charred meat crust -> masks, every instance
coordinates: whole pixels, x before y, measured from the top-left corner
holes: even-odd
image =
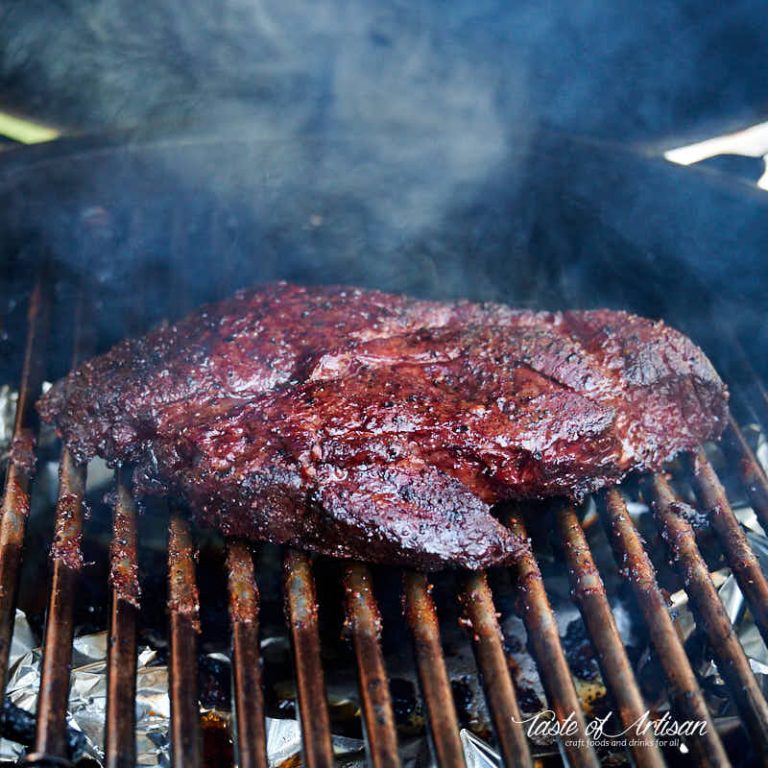
[[[279,542],[336,555],[433,569],[450,565],[477,568],[511,562],[524,546],[492,517],[491,506],[506,500],[560,495],[579,496],[620,480],[631,469],[659,469],[664,461],[721,433],[726,417],[727,391],[708,360],[688,338],[659,322],[608,310],[555,313],[518,311],[499,304],[437,303],[353,288],[304,288],[283,283],[241,293],[137,339],[128,340],[77,369],[48,392],[39,405],[42,416],[55,424],[78,460],[99,455],[113,462],[138,462],[136,480],[146,493],[170,487],[184,496],[198,519],[236,535]]]

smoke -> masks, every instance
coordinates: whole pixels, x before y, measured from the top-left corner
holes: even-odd
[[[696,200],[674,192],[678,180],[662,184],[670,209],[652,226],[645,226],[665,202],[647,194],[615,161],[616,182],[599,182],[605,166],[548,160],[575,148],[539,141],[544,127],[621,143],[660,143],[669,137],[711,132],[754,116],[768,101],[766,16],[757,0],[620,3],[475,0],[369,2],[286,0],[166,0],[150,3],[133,0],[10,0],[0,10],[0,86],[5,100],[28,114],[84,133],[123,130],[133,135],[214,136],[221,145],[172,146],[163,151],[72,166],[46,180],[52,211],[35,221],[51,249],[77,271],[103,253],[99,275],[121,291],[131,275],[124,269],[140,263],[143,276],[170,272],[174,215],[184,208],[184,239],[197,267],[183,274],[194,299],[210,298],[212,277],[226,261],[234,274],[228,287],[269,279],[351,282],[442,297],[463,295],[536,305],[561,306],[572,285],[594,289],[590,302],[608,303],[589,272],[597,261],[625,260],[623,240],[640,243],[638,264],[650,253],[696,265],[705,280],[716,274],[719,214],[695,209]],[[103,210],[110,221],[108,242],[75,233],[86,211]],[[583,243],[601,242],[610,226],[618,232],[597,259]],[[665,289],[653,280],[648,294]]]
[[[764,18],[755,0],[741,0],[725,5],[716,2],[600,3],[589,0],[565,2],[470,0],[362,3],[345,0],[226,0],[220,3],[180,0],[149,3],[132,0],[15,0],[0,9],[0,86],[6,99],[32,115],[86,133],[118,129],[165,136],[196,131],[210,135],[290,141],[345,139],[348,162],[336,168],[342,189],[352,183],[353,163],[387,169],[387,180],[398,192],[379,196],[380,215],[414,229],[439,221],[458,190],[481,183],[503,163],[523,154],[530,139],[542,126],[624,142],[657,140],[671,134],[689,133],[716,116],[736,121],[768,101],[768,78],[759,77],[768,49]]]
[[[506,158],[508,139],[523,144],[526,102],[518,65],[506,67],[504,57],[484,55],[479,48],[498,44],[489,40],[495,8],[415,6],[405,3],[382,6],[339,1],[311,5],[304,0],[233,0],[220,4],[173,0],[149,6],[124,0],[83,3],[65,1],[60,3],[19,3],[7,7],[0,22],[0,37],[6,41],[0,61],[0,77],[11,95],[41,94],[31,111],[92,131],[107,127],[169,134],[194,130],[220,136],[288,141],[345,138],[348,167],[335,167],[342,190],[356,169],[386,168],[389,182],[399,182],[397,193],[379,196],[380,214],[409,228],[434,222],[456,185],[478,181]]]
[[[739,120],[768,104],[768,81],[760,76],[768,49],[765,14],[757,1],[715,2],[602,3],[589,0],[562,2],[476,0],[357,3],[340,0],[225,0],[221,3],[175,0],[152,3],[123,0],[10,0],[0,12],[0,82],[5,96],[34,114],[90,131],[106,127],[218,125],[249,119],[291,131],[303,128],[321,131],[340,122],[353,129],[388,128],[394,124],[433,129],[443,114],[452,129],[454,117],[465,116],[464,131],[474,133],[480,113],[507,127],[523,121],[609,138],[647,139],[694,128],[718,116]]]

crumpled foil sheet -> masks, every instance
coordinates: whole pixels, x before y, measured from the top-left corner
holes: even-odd
[[[502,765],[500,755],[485,742],[480,739],[467,729],[462,729],[460,733],[460,737],[467,765],[467,768],[497,768]]]
[[[7,385],[2,385],[0,388],[0,456],[4,460],[9,450],[13,434],[13,430],[18,392],[13,388]]]
[[[107,633],[101,632],[76,638],[73,645],[73,665],[68,715],[69,726],[85,736],[85,755],[100,762],[102,756],[103,728],[106,709],[106,667]],[[168,675],[166,666],[155,665],[157,654],[153,649],[143,648],[138,658],[136,713],[137,711],[137,741],[139,758],[137,765],[169,765],[168,722],[170,708],[168,696]],[[23,613],[17,611],[6,696],[13,704],[31,713],[36,712],[40,675],[41,648],[34,646],[34,638]],[[3,739],[0,743],[0,759],[15,760],[23,753],[23,747]]]

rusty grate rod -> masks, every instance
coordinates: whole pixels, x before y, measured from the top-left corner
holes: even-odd
[[[105,767],[110,768],[134,768],[136,760],[135,725],[135,704],[137,661],[137,629],[140,600],[137,553],[136,507],[128,482],[125,469],[118,469],[115,475],[115,501],[113,517],[113,535],[110,547],[110,572],[111,606],[107,667],[107,700],[105,734]]]
[[[47,610],[35,739],[35,750],[26,761],[63,760],[68,757],[66,730],[66,716],[70,683],[72,655],[74,598],[76,586],[83,568],[81,543],[83,527],[86,466],[77,464],[69,450],[64,446],[60,456],[58,490],[51,555],[53,570]],[[85,317],[86,304],[83,285],[81,285],[74,315],[75,339],[71,367],[76,366],[92,345]]]
[[[624,499],[615,487],[601,494],[598,499],[598,508],[621,575],[630,586],[643,614],[656,655],[661,664],[669,685],[672,702],[681,719],[707,723],[705,732],[689,739],[687,743],[700,766],[729,766],[730,762],[717,733],[699,686],[656,580],[655,570],[645,550],[643,541],[629,515]]]
[[[586,722],[561,643],[557,623],[546,593],[538,564],[532,552],[527,551],[521,557],[514,569],[518,593],[518,611],[525,624],[529,650],[535,662],[550,706],[560,724],[575,723],[576,732],[561,742],[561,748],[565,753],[569,766],[599,766],[599,761],[586,733]],[[514,534],[524,540],[528,538],[526,530],[520,517],[515,514],[506,514],[505,522]]]
[[[693,485],[700,503],[707,512],[709,520],[719,539],[726,556],[727,561],[748,604],[753,617],[764,641],[768,647],[768,582],[738,520],[733,512],[721,483],[702,448],[687,458],[693,479]]]
[[[615,705],[622,727],[627,730],[643,718],[646,708],[612,612],[601,576],[593,559],[586,537],[573,507],[569,504],[564,504],[555,511],[557,527],[568,565],[572,596],[582,616],[594,648],[603,678]],[[659,768],[665,764],[655,739],[651,735],[645,739],[639,734],[630,731],[629,746],[634,765],[639,768],[650,767]]]
[[[227,543],[227,566],[230,620],[232,629],[234,692],[235,704],[237,764],[240,768],[267,768],[267,763],[265,719],[261,674],[261,662],[259,640],[259,621],[260,597],[255,580],[253,560],[249,547],[242,541],[233,540]]]
[[[386,670],[380,645],[381,617],[373,591],[372,577],[369,568],[362,563],[350,562],[345,565],[343,580],[345,596],[345,626],[352,639],[356,658],[366,740],[368,748],[368,759],[373,768],[394,768],[400,765],[395,724]]]
[[[459,725],[441,643],[437,611],[431,595],[432,586],[424,574],[408,570],[403,573],[404,607],[406,619],[411,631],[420,686],[426,705],[436,764],[442,768],[453,768],[466,766],[459,734]]]
[[[667,480],[662,475],[655,475],[648,481],[653,501],[654,517],[670,552],[672,560],[683,581],[698,625],[706,634],[719,671],[726,683],[748,731],[754,746],[762,754],[768,758],[768,707],[710,576],[709,570],[698,548],[693,528],[681,513],[680,504]]]
[[[42,660],[35,743],[35,755],[65,759],[68,755],[66,727],[72,656],[74,595],[75,587],[83,566],[81,547],[86,470],[84,465],[77,465],[68,449],[63,449],[59,469],[59,489],[56,510],[55,536],[51,551],[53,562],[53,573],[46,620],[44,650]]]
[[[110,612],[107,666],[107,699],[105,729],[105,768],[133,768],[136,760],[135,713],[137,663],[137,634],[141,602],[141,589],[138,571],[138,556],[137,507],[130,483],[130,469],[118,468],[115,472],[115,500],[113,512],[113,533],[110,545]],[[127,319],[127,329],[131,332],[138,331],[142,305],[141,299],[133,307]]]
[[[326,696],[318,627],[318,608],[310,558],[306,553],[287,548],[284,557],[284,589],[287,616],[294,654],[304,761],[309,768],[332,768],[334,760],[331,738],[330,720]]]
[[[747,492],[755,512],[762,527],[768,532],[768,479],[766,475],[733,417],[729,414],[729,419],[722,444],[728,457],[739,467],[742,482]]]
[[[168,545],[168,606],[170,617],[170,682],[172,765],[176,768],[198,768],[201,764],[201,742],[199,708],[197,649],[199,630],[199,599],[195,574],[195,551],[188,522],[182,514],[173,510],[170,515]]]
[[[2,518],[0,522],[0,680],[5,691],[9,653],[15,614],[19,570],[30,501],[30,484],[34,469],[34,453],[36,434],[33,406],[42,385],[44,350],[48,333],[50,312],[49,297],[46,291],[46,272],[42,269],[29,299],[27,334],[23,367],[19,387],[10,459],[8,464],[2,502]]]
[[[473,646],[502,758],[506,766],[531,765],[531,757],[528,742],[523,728],[522,719],[503,646],[503,641],[491,590],[484,572],[469,572],[462,579],[459,596],[472,634]]]

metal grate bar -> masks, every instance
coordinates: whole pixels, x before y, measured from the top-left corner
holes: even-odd
[[[0,679],[4,692],[14,620],[19,572],[30,501],[30,485],[35,463],[34,453],[36,434],[33,405],[40,391],[43,373],[44,346],[47,340],[50,312],[44,270],[38,278],[29,300],[27,334],[23,367],[20,382],[11,449],[2,501],[2,517],[0,521]]]
[[[460,599],[470,625],[475,655],[482,677],[484,689],[501,754],[506,766],[530,765],[531,757],[527,739],[523,728],[522,719],[503,646],[503,640],[490,587],[485,572],[470,572],[463,577],[460,589]]]
[[[465,764],[459,733],[459,726],[441,644],[437,611],[431,595],[432,586],[425,575],[408,570],[403,573],[404,607],[406,619],[411,631],[419,680],[427,711],[433,747],[437,764],[443,768],[462,768]]]
[[[198,768],[201,764],[201,741],[199,707],[197,650],[199,628],[199,599],[195,574],[195,551],[188,522],[182,514],[172,510],[169,522],[168,551],[168,607],[170,615],[170,682],[172,765],[176,768]]]
[[[333,768],[333,755],[329,715],[326,697],[318,628],[318,609],[311,564],[308,554],[287,548],[284,557],[284,590],[289,628],[293,647],[300,719],[302,734],[304,760],[308,768]]]
[[[113,512],[113,533],[110,545],[110,602],[109,639],[107,661],[107,697],[105,731],[105,768],[133,768],[136,762],[135,705],[138,652],[137,639],[141,605],[141,587],[139,578],[137,517],[138,511],[130,480],[130,470],[122,467],[114,471],[115,501]],[[129,334],[140,330],[145,301],[142,293],[135,285],[136,298],[124,319],[125,329]],[[108,229],[101,234],[105,247],[113,247],[113,235]],[[130,224],[137,231],[139,213],[134,213]]]
[[[707,566],[698,548],[692,526],[679,512],[680,504],[667,480],[660,475],[654,475],[648,482],[653,500],[654,515],[662,536],[666,542],[674,564],[684,582],[697,623],[706,634],[720,673],[727,685],[755,747],[768,757],[768,707],[713,583]]]
[[[656,580],[655,570],[645,550],[643,540],[630,517],[623,498],[615,487],[600,495],[598,505],[603,523],[612,546],[620,573],[630,586],[643,614],[651,640],[668,682],[672,701],[683,719],[707,723],[706,732],[690,739],[690,749],[701,766],[726,766],[730,764],[704,700],[696,678]]]
[[[65,448],[61,455],[54,541],[51,549],[53,572],[46,622],[44,649],[41,667],[41,681],[39,694],[35,746],[36,754],[66,759],[68,750],[66,734],[66,721],[72,657],[74,592],[83,564],[81,543],[86,472],[85,466],[76,464],[70,452]]]
[[[138,574],[136,516],[136,506],[123,468],[116,472],[116,493],[113,522],[114,530],[110,550],[110,571],[111,605],[107,667],[107,700],[105,734],[105,767],[110,768],[133,768],[136,761],[135,708],[137,658],[137,629],[141,595]]]
[[[51,555],[53,569],[46,620],[36,727],[35,752],[28,759],[67,759],[66,716],[69,695],[72,656],[74,599],[75,588],[83,568],[81,544],[84,518],[84,500],[87,469],[84,465],[78,465],[69,450],[64,446],[60,456],[58,490]],[[85,327],[85,300],[82,288],[76,305],[74,322],[75,340],[71,367],[78,365],[86,349],[91,349],[90,335]]]
[[[739,468],[742,481],[751,501],[752,505],[762,527],[768,532],[768,479],[766,475],[734,419],[730,415],[728,426],[724,434],[723,445],[729,457]]]
[[[386,670],[380,645],[381,617],[373,591],[372,577],[369,568],[362,563],[352,562],[346,565],[343,580],[345,595],[345,623],[353,642],[356,658],[369,763],[376,768],[394,768],[400,765],[395,724]]]
[[[709,521],[717,534],[726,556],[727,561],[750,608],[752,615],[764,641],[768,646],[768,582],[738,520],[732,510],[724,490],[704,451],[700,449],[688,458],[698,499],[708,514]]]
[[[253,560],[249,547],[243,541],[229,541],[227,545],[227,565],[230,619],[232,630],[234,691],[235,702],[237,763],[240,768],[267,768],[265,720],[261,673],[261,662],[259,640],[259,620],[260,598],[255,579]]]
[[[599,766],[598,759],[586,733],[586,722],[561,643],[556,619],[547,596],[538,564],[533,553],[529,551],[523,554],[515,568],[518,592],[518,610],[525,624],[529,650],[535,661],[549,704],[560,723],[575,723],[576,730],[562,746],[570,766]],[[524,540],[528,538],[523,522],[517,515],[507,514],[506,523],[515,534]]]
[[[593,558],[584,533],[572,506],[564,505],[556,511],[558,532],[564,549],[568,565],[572,596],[581,613],[594,648],[603,678],[616,706],[622,726],[627,729],[643,718],[646,708],[612,613],[603,582]],[[634,764],[639,768],[664,766],[664,761],[655,739],[650,737],[646,740],[638,738],[630,739],[630,749]]]

